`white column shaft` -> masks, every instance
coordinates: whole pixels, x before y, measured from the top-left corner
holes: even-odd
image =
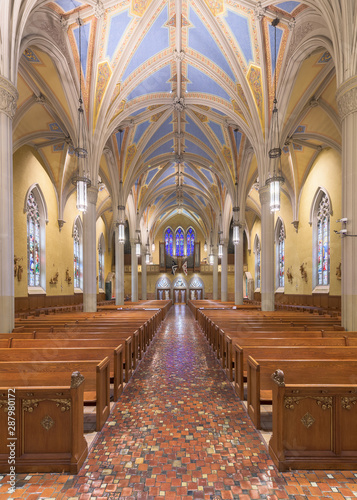
[[[131,298],[132,302],[137,302],[138,300],[138,259],[136,255],[136,246],[135,242],[131,242],[131,289],[132,287],[131,294]]]
[[[235,294],[235,305],[239,305],[243,304],[243,244],[243,233],[241,228],[239,229],[240,235],[240,241],[238,245],[235,245],[234,252],[234,272]]]
[[[275,297],[274,296],[274,216],[270,209],[270,193],[268,188],[265,187],[260,190],[261,212],[261,238],[262,242],[261,249],[261,309],[264,311],[273,311],[275,307],[274,302]]]
[[[83,217],[83,308],[84,312],[95,312],[97,308],[97,283],[96,279],[97,271],[96,246],[96,211],[97,189],[88,188],[88,207]]]
[[[115,301],[116,305],[124,305],[124,244],[118,242],[118,229],[116,229],[115,238],[115,288],[116,286],[115,294],[116,296]]]
[[[145,257],[146,257],[144,252],[142,252],[142,258],[141,256],[142,265],[141,263],[142,279],[142,300],[147,300],[147,267]]]
[[[214,253],[213,266],[213,300],[218,300],[218,257],[216,252]]]
[[[221,301],[227,301],[228,299],[228,251],[227,244],[225,241],[223,244],[223,254],[221,258]]]
[[[0,208],[0,272],[0,331],[4,333],[11,333],[14,327],[14,251],[13,220],[13,172],[12,149],[12,121],[8,115],[0,111]],[[27,262],[26,255],[25,260],[24,269]],[[24,272],[25,280],[28,273]]]

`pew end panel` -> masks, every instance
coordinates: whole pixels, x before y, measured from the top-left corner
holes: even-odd
[[[285,385],[284,374],[280,369],[273,374],[273,432],[269,444],[269,453],[280,472],[292,469],[333,470],[355,470],[357,461],[357,431],[356,427],[357,413],[357,385],[330,385],[293,384]],[[277,372],[281,372],[278,377],[274,376]]]
[[[96,367],[96,399],[97,397],[96,406],[96,431],[98,432],[101,430],[110,414],[110,362],[109,357],[105,357]]]
[[[261,428],[260,413],[260,366],[258,362],[253,358],[249,355],[247,363],[247,404],[248,414],[257,430]]]
[[[120,395],[122,394],[124,386],[123,382],[124,382],[123,366],[124,362],[124,350],[122,345],[118,345],[114,350],[114,401],[117,401]]]
[[[243,349],[238,345],[234,343],[234,366],[235,364],[234,373],[234,385],[235,391],[238,397],[242,400],[244,399],[244,389],[243,366]]]
[[[83,411],[84,377],[78,372],[73,372],[71,379],[71,386],[15,388],[15,436],[14,455],[16,473],[25,473],[68,472],[72,474],[77,474],[88,454],[88,448],[83,429]],[[8,408],[8,388],[0,388],[0,473],[9,473],[9,449],[7,445],[12,442],[8,438],[7,412]]]

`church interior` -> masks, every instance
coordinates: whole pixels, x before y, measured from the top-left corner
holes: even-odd
[[[350,498],[357,496],[356,384],[357,364],[357,258],[357,206],[355,202],[357,139],[357,4],[352,0],[3,0],[0,24],[0,249],[0,424],[5,430],[11,417],[9,387],[17,387],[16,425],[22,437],[16,449],[17,485],[9,497],[8,431],[0,448],[0,499],[91,498],[269,499]],[[24,379],[31,382],[33,364],[57,362],[89,375],[67,378],[62,403],[41,384],[26,396]],[[264,362],[256,372],[249,358],[279,359],[274,384],[268,379],[269,397],[262,398]],[[61,429],[72,428],[65,445],[48,437],[56,428],[51,411],[64,414]],[[297,446],[285,421],[298,407],[303,443]],[[297,381],[289,382],[287,359],[297,363],[299,352],[305,361]],[[90,390],[96,404],[83,420],[83,404]],[[262,388],[252,403],[252,379],[260,372]],[[46,383],[58,387],[55,363]],[[26,437],[39,421],[41,438]],[[92,372],[100,354],[109,360]],[[319,396],[305,387],[313,381],[318,385]],[[37,359],[28,357],[26,349],[37,353]],[[300,451],[312,446],[308,456]]]

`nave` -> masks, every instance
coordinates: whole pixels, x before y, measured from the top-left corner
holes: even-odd
[[[16,491],[11,497],[29,500],[63,498],[83,500],[106,498],[145,499],[214,499],[285,499],[332,498],[336,500],[357,497],[357,473],[345,471],[279,473],[270,458],[262,435],[256,431],[204,337],[187,306],[175,305],[169,311],[147,352],[114,408],[102,431],[94,441],[86,462],[77,476],[53,474],[17,476]],[[0,500],[8,499],[6,482],[8,477],[2,477],[0,485]]]

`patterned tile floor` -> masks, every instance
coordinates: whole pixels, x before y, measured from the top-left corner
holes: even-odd
[[[218,364],[187,307],[178,305],[172,308],[156,336],[149,350],[111,414],[103,430],[94,440],[87,461],[77,476],[62,474],[17,475],[17,492],[8,497],[5,476],[0,483],[0,499],[21,498],[28,500],[47,499],[149,499],[238,499],[242,500],[257,499],[350,499],[357,497],[357,473],[328,471],[289,473],[279,473],[271,461],[262,435],[255,430],[242,405],[235,395],[229,382]]]

